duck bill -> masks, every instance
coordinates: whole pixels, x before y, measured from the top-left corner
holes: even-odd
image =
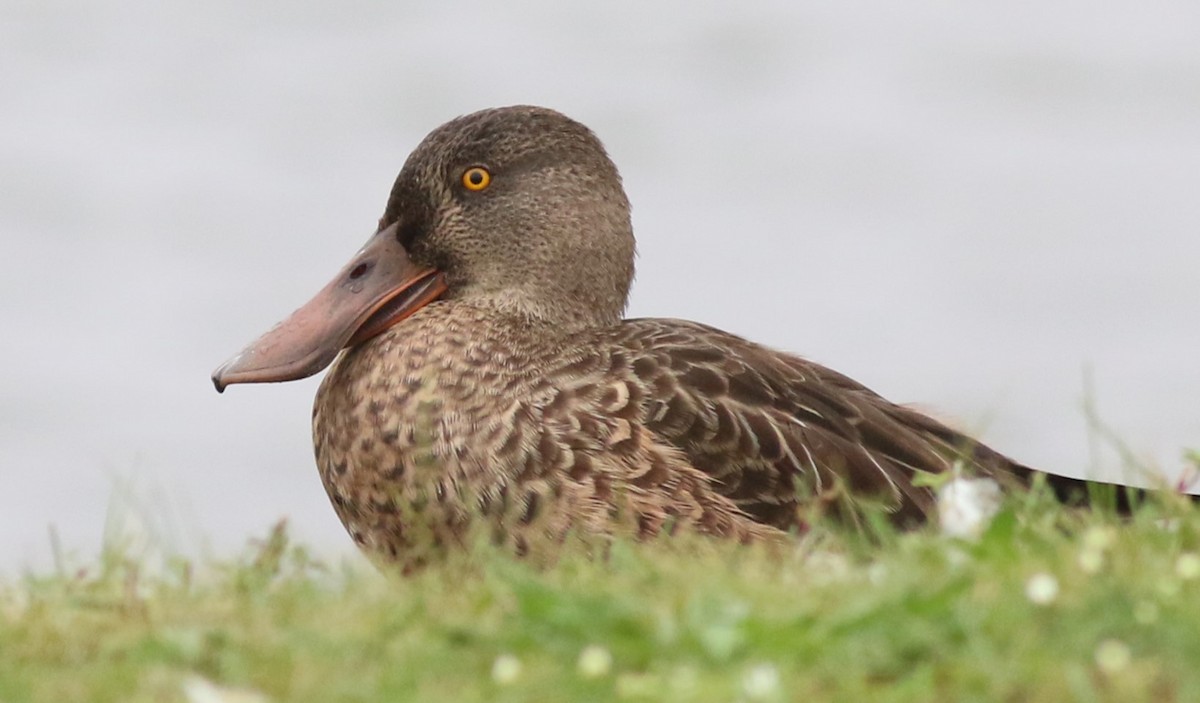
[[[381,333],[439,297],[447,290],[444,276],[435,269],[414,265],[396,237],[396,224],[379,231],[314,298],[218,368],[211,377],[218,393],[231,384],[281,382],[305,378],[325,369],[343,348],[359,344]]]

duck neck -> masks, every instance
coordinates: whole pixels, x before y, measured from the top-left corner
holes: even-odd
[[[447,296],[448,301],[475,309],[496,318],[514,318],[529,326],[549,328],[560,333],[574,332],[586,329],[615,325],[620,321],[622,309],[612,310],[610,306],[591,304],[587,301],[565,297],[554,298],[541,291],[520,287],[513,287],[487,293],[470,291],[460,295]]]

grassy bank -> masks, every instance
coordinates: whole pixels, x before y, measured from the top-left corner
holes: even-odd
[[[230,564],[178,565],[152,580],[116,555],[88,568],[51,576],[10,579],[0,586],[0,702],[35,701],[558,701],[622,700],[733,701],[838,700],[1200,701],[1200,515],[1174,502],[1145,505],[1131,521],[1062,509],[1038,494],[1010,499],[978,543],[945,539],[934,530],[867,537],[854,530],[823,526],[785,550],[752,549],[691,538],[652,544],[615,543],[606,561],[569,553],[554,569],[538,570],[485,549],[407,579],[385,577],[367,568],[316,563],[279,530]]]

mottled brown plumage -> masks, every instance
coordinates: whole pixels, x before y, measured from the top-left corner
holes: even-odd
[[[633,274],[634,242],[627,201],[616,169],[591,131],[557,112],[531,106],[477,112],[439,127],[414,151],[399,174],[376,236],[395,236],[414,266],[444,275],[445,293],[379,335],[345,350],[324,380],[317,397],[313,420],[317,465],[338,514],[355,540],[370,552],[412,564],[462,540],[468,525],[481,525],[521,554],[537,541],[555,542],[572,529],[602,533],[625,528],[643,537],[678,528],[746,541],[773,538],[802,525],[806,506],[823,505],[836,512],[862,499],[882,503],[903,526],[921,522],[935,509],[930,489],[913,484],[918,474],[946,472],[958,460],[968,472],[991,475],[1009,484],[1026,482],[1032,472],[915,410],[893,404],[846,377],[810,362],[696,323],[666,319],[621,320]],[[492,182],[477,192],[464,187],[463,173],[476,165],[488,169]],[[1054,485],[1063,494],[1082,483],[1053,476]],[[233,373],[226,366],[216,376],[220,388]],[[353,270],[340,286],[357,281]],[[282,380],[279,375],[246,380]]]

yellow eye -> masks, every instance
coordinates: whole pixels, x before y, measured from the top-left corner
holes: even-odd
[[[490,184],[491,176],[488,170],[482,167],[473,167],[466,170],[462,176],[462,183],[465,188],[472,191],[480,191],[486,188]]]

